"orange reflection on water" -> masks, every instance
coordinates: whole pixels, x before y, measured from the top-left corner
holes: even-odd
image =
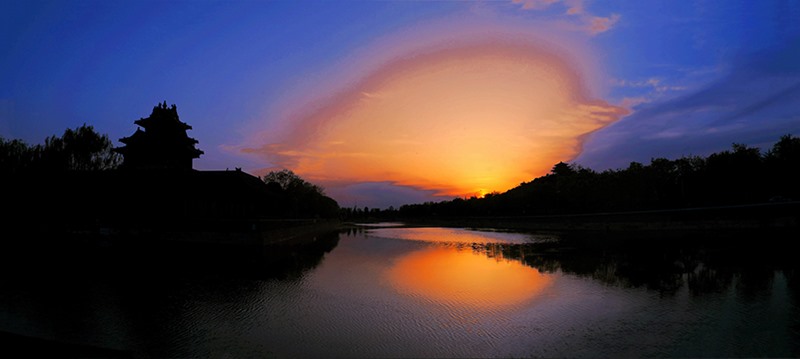
[[[383,228],[372,230],[371,234],[381,237],[430,242],[465,243],[465,244],[478,243],[484,244],[489,243],[515,243],[519,244],[529,242],[529,236],[521,233],[474,231],[457,228],[429,227],[420,227],[418,228]]]
[[[503,259],[501,255],[490,258],[486,254],[473,252],[472,250],[443,247],[435,247],[414,252],[396,261],[389,271],[389,278],[393,286],[402,293],[421,297],[438,302],[486,309],[522,303],[534,297],[550,284],[553,279],[532,268],[515,261]]]

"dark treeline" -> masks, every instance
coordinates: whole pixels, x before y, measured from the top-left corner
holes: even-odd
[[[288,170],[270,173],[263,178],[250,175],[238,169],[234,171],[198,171],[191,169],[191,164],[186,168],[136,168],[124,165],[125,156],[121,155],[107,135],[97,133],[93,127],[84,125],[75,129],[67,129],[61,137],[53,136],[47,137],[43,144],[30,145],[19,139],[8,140],[0,137],[0,182],[6,194],[4,205],[14,213],[4,219],[11,223],[30,228],[52,228],[57,232],[105,227],[117,229],[142,227],[155,228],[169,223],[192,227],[212,227],[218,224],[246,220],[337,218],[339,214],[338,202],[325,195],[322,188],[306,181]],[[149,119],[163,122],[162,113],[172,114],[163,106],[156,108]],[[156,145],[166,140],[159,138]],[[171,153],[162,153],[168,159]]]
[[[306,181],[289,170],[285,169],[279,171],[273,171],[265,175],[262,179],[270,192],[275,194],[278,202],[282,204],[279,214],[288,215],[292,217],[311,217],[318,216],[326,218],[336,218],[339,214],[339,205],[335,200],[327,196],[322,187]]]
[[[87,171],[94,171],[116,169],[122,162],[122,157],[118,154],[113,152],[113,144],[107,135],[97,133],[92,126],[83,125],[75,129],[67,129],[61,137],[51,136],[45,139],[44,144],[30,145],[19,139],[7,140],[0,136],[0,174],[5,175],[28,172]]]
[[[391,206],[386,209],[382,209],[375,207],[371,208],[367,206],[363,207],[354,206],[354,207],[340,208],[340,217],[349,220],[374,220],[378,219],[385,220],[391,220],[398,219],[399,215],[399,210]]]
[[[550,173],[502,193],[487,194],[484,198],[456,199],[442,202],[405,205],[398,210],[372,213],[374,217],[393,217],[416,218],[436,216],[517,216],[648,210],[748,204],[800,199],[800,138],[785,134],[770,150],[763,153],[757,148],[734,144],[732,149],[712,154],[707,157],[691,156],[674,160],[655,158],[648,164],[633,162],[626,168],[599,172],[573,164],[557,163]]]

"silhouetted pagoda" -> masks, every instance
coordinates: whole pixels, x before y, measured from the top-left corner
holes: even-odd
[[[133,122],[145,130],[138,128],[134,134],[119,140],[126,145],[113,150],[123,155],[124,159],[122,169],[192,170],[192,159],[199,158],[204,152],[195,147],[198,141],[187,136],[186,131],[193,128],[189,125],[180,121],[174,104],[168,108],[165,102],[154,107],[150,116]]]

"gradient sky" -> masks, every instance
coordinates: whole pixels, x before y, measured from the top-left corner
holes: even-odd
[[[557,161],[570,161],[599,170],[626,167],[630,161],[649,162],[650,158],[708,154],[728,148],[734,142],[765,148],[785,133],[800,134],[800,3],[794,1],[628,1],[550,0],[457,2],[447,1],[14,1],[0,0],[0,136],[39,143],[47,136],[88,123],[115,140],[135,132],[134,120],[147,116],[157,102],[177,103],[181,119],[194,127],[189,133],[206,153],[194,163],[197,169],[243,168],[256,175],[283,166],[320,185],[343,206],[381,207],[502,191],[546,173]]]

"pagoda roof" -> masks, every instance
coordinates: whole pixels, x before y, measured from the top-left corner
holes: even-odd
[[[151,115],[150,117],[144,118],[134,121],[134,123],[145,128],[152,127],[167,125],[172,125],[177,127],[182,130],[189,130],[193,127],[175,118],[154,117]]]
[[[135,142],[140,141],[144,138],[145,134],[145,132],[138,128],[137,129],[131,136],[120,138],[119,141],[126,144],[130,144],[131,142]]]
[[[179,120],[176,106],[167,107],[166,102],[154,107],[150,116],[146,118],[142,118],[138,120],[134,121],[134,123],[143,127],[146,129],[151,126],[174,126],[182,130],[189,130],[193,128],[191,126]]]
[[[193,128],[189,125],[180,121],[178,117],[176,106],[167,107],[165,102],[154,107],[150,116],[133,122],[140,127],[130,136],[119,139],[125,145],[113,150],[118,153],[123,154],[124,158],[123,166],[131,166],[131,168],[184,168],[191,169],[191,159],[198,158],[205,152],[196,148],[197,140],[186,135],[188,130]]]
[[[204,154],[204,151],[201,150],[196,148],[191,148],[193,156],[193,158],[199,158],[200,156],[200,155]]]

